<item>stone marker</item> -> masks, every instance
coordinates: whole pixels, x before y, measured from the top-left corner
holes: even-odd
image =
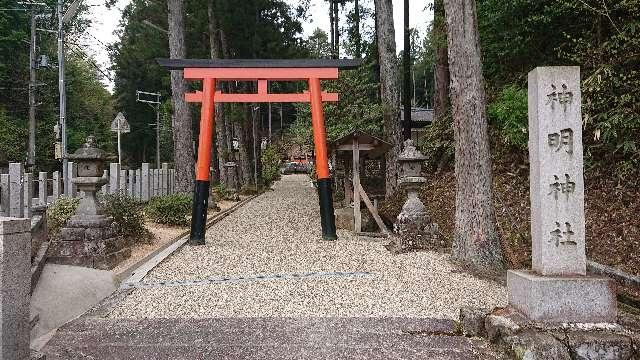
[[[533,320],[548,323],[581,322],[615,322],[617,313],[613,283],[605,278],[586,276],[583,161],[580,76],[579,67],[539,67],[529,73],[529,85],[528,90],[531,221],[533,271],[509,271],[507,278],[509,294],[509,304]]]
[[[30,351],[29,307],[31,278],[30,265],[31,248],[30,219],[0,217],[0,359],[23,360],[29,359]]]
[[[9,177],[10,181],[9,190],[9,216],[19,218],[23,217],[24,208],[23,207],[23,198],[24,194],[22,186],[23,176],[23,165],[20,163],[9,163]]]

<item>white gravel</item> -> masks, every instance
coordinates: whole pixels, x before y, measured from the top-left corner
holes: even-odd
[[[186,317],[195,318],[226,317],[252,317],[353,316],[457,318],[460,307],[467,305],[489,307],[506,305],[506,289],[496,283],[479,279],[463,272],[449,261],[449,255],[430,252],[413,253],[396,256],[392,255],[383,247],[384,243],[359,240],[346,231],[338,231],[339,240],[335,242],[320,241],[319,207],[317,197],[308,177],[303,175],[289,175],[275,185],[274,190],[260,196],[208,230],[206,245],[197,247],[186,246],[163,262],[146,277],[145,281],[170,280],[199,280],[211,277],[226,277],[313,272],[370,272],[372,276],[311,278],[250,281],[204,285],[137,289],[113,310],[109,317],[122,318]]]

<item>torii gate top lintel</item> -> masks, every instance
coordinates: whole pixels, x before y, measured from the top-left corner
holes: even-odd
[[[323,238],[327,240],[336,240],[336,234],[331,185],[323,110],[323,101],[338,101],[338,93],[322,93],[320,81],[325,80],[337,79],[339,70],[356,68],[363,63],[358,59],[156,59],[160,65],[171,70],[183,70],[185,80],[202,80],[202,91],[185,94],[187,102],[201,103],[200,130],[199,136],[190,242],[197,245],[204,244],[206,217],[210,184],[209,179],[213,132],[215,124],[215,103],[234,102],[248,103],[267,102],[309,102],[311,107],[313,135],[316,157],[316,169],[321,220]],[[268,92],[268,81],[308,81],[310,91],[302,93],[273,94]],[[257,93],[223,93],[215,88],[218,81],[257,81]]]

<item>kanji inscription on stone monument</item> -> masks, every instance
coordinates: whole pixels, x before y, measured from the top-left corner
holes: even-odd
[[[584,208],[584,191],[580,75],[579,67],[540,67],[529,73],[529,109],[535,110],[529,112],[530,188],[531,204],[531,226],[533,249],[532,258],[534,271],[542,275],[578,274],[584,275],[586,270]]]

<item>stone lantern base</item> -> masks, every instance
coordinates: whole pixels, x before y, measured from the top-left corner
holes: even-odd
[[[53,240],[49,248],[48,262],[57,264],[81,266],[104,270],[111,270],[119,263],[130,256],[129,245],[121,236],[117,236],[116,227],[111,218],[104,215],[73,215],[61,231],[59,237]]]

